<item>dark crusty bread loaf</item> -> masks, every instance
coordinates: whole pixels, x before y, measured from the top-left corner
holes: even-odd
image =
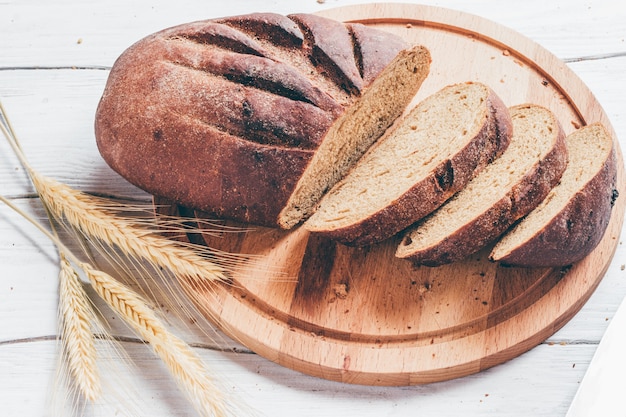
[[[405,109],[429,71],[430,56],[426,48],[408,45],[397,36],[359,24],[346,24],[313,15],[252,14],[186,24],[158,32],[136,43],[120,56],[113,67],[97,110],[95,128],[98,147],[105,161],[128,181],[149,192],[189,207],[245,222],[290,228],[308,216],[322,194],[328,190]]]
[[[511,120],[507,108],[491,89],[481,83],[461,83],[446,87],[427,98],[417,105],[365,154],[346,176],[324,196],[316,212],[303,224],[308,230],[348,244],[365,245],[383,241],[430,213],[463,187],[482,169],[506,149],[511,133]]]
[[[550,110],[534,105],[522,105],[510,108],[513,125],[513,135],[509,146],[503,154],[474,178],[466,187],[430,216],[408,229],[396,252],[396,256],[410,259],[416,264],[436,266],[460,260],[481,249],[506,231],[512,224],[535,208],[558,182],[567,166],[567,154],[561,125]]]
[[[607,228],[615,200],[618,196],[616,189],[616,156],[612,137],[601,124],[593,124],[582,128],[569,135],[566,139],[569,157],[569,163],[559,185],[555,187],[540,205],[506,234],[502,238],[493,248],[490,258],[505,264],[529,267],[552,267],[569,265],[584,258],[598,245]]]

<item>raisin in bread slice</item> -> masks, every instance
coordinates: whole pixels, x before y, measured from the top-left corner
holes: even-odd
[[[314,15],[300,14],[284,16],[267,12],[184,24],[150,35],[128,48],[116,61],[111,71],[96,113],[95,132],[99,151],[107,163],[128,181],[154,195],[218,216],[256,224],[291,228],[308,216],[322,194],[329,189],[406,108],[429,71],[430,55],[426,48],[410,45],[396,35],[356,23],[343,23]]]
[[[352,245],[365,245],[379,242],[395,234],[430,213],[467,184],[474,175],[505,150],[508,144],[511,131],[511,122],[508,110],[497,95],[482,83],[461,83],[446,87],[422,101],[395,125],[393,129],[373,146],[344,178],[324,196],[316,211],[303,226],[310,231]]]
[[[616,157],[612,137],[601,124],[593,124],[582,128],[569,135],[566,139],[569,156],[569,163],[559,185],[555,187],[541,204],[503,236],[493,249],[490,258],[505,264],[532,267],[548,267],[569,265],[584,258],[597,246],[605,232],[609,222],[613,205],[617,197],[616,184]]]
[[[460,260],[484,247],[506,231],[514,222],[528,213],[540,203],[558,182],[567,165],[567,154],[562,127],[550,110],[534,105],[523,105],[510,108],[513,125],[513,135],[508,148],[502,155],[486,168],[461,191],[430,216],[408,229],[396,252],[397,257],[410,259],[417,264],[436,266]]]

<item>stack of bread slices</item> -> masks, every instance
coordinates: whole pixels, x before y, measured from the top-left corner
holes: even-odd
[[[348,245],[374,245],[395,236],[399,242],[396,255],[420,265],[436,266],[457,261],[492,244],[491,260],[516,266],[562,266],[581,260],[600,242],[609,221],[616,193],[616,158],[612,136],[599,124],[584,126],[565,138],[561,125],[549,109],[531,103],[507,107],[489,86],[473,81],[446,86],[405,112],[430,70],[431,58],[426,47],[409,45],[394,35],[359,24],[346,24],[308,14],[285,16],[261,13],[185,24],[156,33],[131,46],[114,64],[96,115],[96,137],[101,154],[110,166],[131,182],[153,194],[224,218],[286,229],[299,227]]]

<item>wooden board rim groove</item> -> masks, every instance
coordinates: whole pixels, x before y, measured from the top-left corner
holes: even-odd
[[[271,316],[307,333],[315,334],[319,337],[325,337],[351,343],[358,342],[363,343],[376,339],[375,345],[385,345],[389,346],[399,343],[412,342],[411,345],[422,345],[424,341],[437,337],[441,340],[445,340],[435,331],[411,334],[400,336],[365,334],[356,335],[342,331],[334,331],[299,320],[287,317],[286,313],[275,312]],[[448,333],[453,333],[448,339],[453,340],[455,335],[482,322],[488,322],[495,316],[513,317],[520,303],[528,303],[529,294],[538,292],[545,281],[558,275],[557,282],[567,273],[561,268],[545,269],[542,278],[534,282],[527,290],[515,297],[515,300],[488,312],[484,315],[475,318],[470,322],[447,328]],[[246,291],[235,285],[228,291],[242,299],[241,304],[261,314],[270,309],[272,305],[254,300],[248,300]],[[472,333],[464,332],[464,337]],[[534,297],[535,301],[541,297]]]
[[[469,326],[466,322],[444,329],[451,333],[444,337],[435,331],[371,338],[374,334],[357,334],[312,323],[279,311],[271,314],[272,304],[266,300],[251,301],[246,289],[218,288],[219,308],[209,301],[201,306],[227,334],[268,359],[299,372],[331,380],[368,385],[414,385],[441,381],[468,375],[507,361],[536,346],[568,322],[585,303],[600,282],[610,263],[616,248],[623,221],[625,198],[618,198],[607,232],[599,246],[591,255],[562,274],[559,268],[547,271],[528,288],[496,309],[475,317],[468,324],[477,328],[465,334],[461,331]],[[572,122],[602,122],[613,135],[618,159],[618,187],[620,194],[626,197],[623,157],[610,122],[599,104],[585,85],[565,64],[542,47],[509,29],[479,17],[452,10],[428,6],[386,3],[343,7],[324,11],[318,14],[339,20],[385,25],[409,22],[441,30],[452,28],[462,36],[472,32],[476,41],[487,42],[496,48],[506,48],[514,58],[519,57],[525,65],[545,78],[565,100],[572,115]],[[537,294],[529,301],[528,294],[539,291],[548,278],[556,281],[544,294]],[[459,352],[475,340],[483,344],[475,351]],[[439,355],[444,347],[453,349],[454,355]],[[520,320],[535,330],[520,328]],[[410,16],[427,16],[422,21]],[[524,302],[528,305],[519,310]]]

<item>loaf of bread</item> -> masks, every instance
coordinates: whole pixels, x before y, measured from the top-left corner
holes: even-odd
[[[190,23],[164,30],[140,40],[121,55],[112,68],[96,114],[95,131],[99,151],[107,163],[125,179],[150,193],[198,210],[249,223],[290,228],[308,217],[322,195],[334,184],[406,108],[428,73],[431,58],[427,49],[406,44],[400,37],[359,24],[346,24],[313,15],[301,14],[286,16],[264,13]]]
[[[316,211],[304,225],[309,231],[352,245],[368,245],[388,238],[430,213],[461,189],[481,170],[504,151],[508,145],[511,134],[511,119],[507,108],[491,89],[481,83],[462,83],[448,86],[422,101],[394,126],[392,130],[374,145],[342,180],[325,195]]]
[[[505,264],[530,267],[550,267],[570,265],[584,258],[597,246],[605,232],[609,222],[613,205],[618,195],[616,188],[616,156],[612,137],[601,124],[593,124],[582,128],[569,135],[566,140],[569,157],[569,163],[559,185],[555,187],[541,204],[513,228],[503,236],[493,249],[490,258]]]
[[[503,154],[479,174],[463,189],[433,214],[409,229],[397,249],[396,256],[412,260],[416,264],[436,266],[460,260],[481,249],[501,235],[516,221],[537,207],[559,181],[568,163],[563,131],[559,122],[548,109],[534,105],[522,105],[510,108],[513,125],[513,135],[509,146]]]

